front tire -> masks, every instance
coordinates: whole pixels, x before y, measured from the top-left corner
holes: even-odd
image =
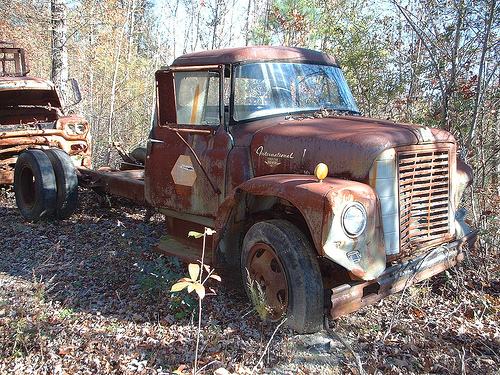
[[[57,193],[55,174],[50,160],[43,151],[37,150],[27,150],[20,154],[16,163],[14,174],[14,187],[16,202],[21,213],[24,218],[29,221],[35,222],[52,214],[55,208]]]
[[[241,269],[246,290],[248,295],[252,295],[248,279],[258,283],[265,295],[267,309],[272,320],[280,320],[284,315],[287,319],[287,325],[299,333],[309,333],[321,330],[323,325],[323,285],[319,266],[313,249],[309,241],[299,229],[285,220],[270,220],[256,223],[249,229],[244,238],[241,259]]]

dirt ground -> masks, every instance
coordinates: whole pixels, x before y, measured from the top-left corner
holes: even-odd
[[[164,234],[162,215],[154,215],[149,223],[144,223],[145,208],[110,199],[111,208],[103,208],[93,192],[81,191],[79,209],[70,219],[62,221],[49,220],[36,223],[26,223],[16,208],[12,190],[0,189],[0,374],[153,374],[188,373],[192,370],[197,329],[197,302],[193,294],[169,292],[171,284],[188,275],[186,265],[153,253],[148,246]],[[270,323],[262,323],[242,293],[215,282],[210,285],[216,293],[203,299],[202,322],[198,369],[200,374],[358,374],[362,372],[369,374],[498,374],[500,362],[500,283],[498,254],[489,254],[488,263],[480,249],[470,253],[464,264],[374,305],[329,323],[332,332],[325,331],[315,335],[295,335],[287,329]]]

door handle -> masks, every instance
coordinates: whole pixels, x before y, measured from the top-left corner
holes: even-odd
[[[154,139],[149,139],[147,140],[151,143],[157,143],[164,144],[165,142],[160,140]]]

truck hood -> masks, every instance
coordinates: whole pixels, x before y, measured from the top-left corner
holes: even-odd
[[[309,174],[314,173],[315,167],[320,161],[328,165],[330,176],[351,178],[360,181],[367,180],[369,172],[375,160],[385,149],[425,143],[438,143],[455,142],[453,136],[446,131],[408,124],[354,116],[339,116],[322,118],[284,120],[264,127],[256,132],[252,140],[251,150],[255,176],[279,173],[296,173]]]
[[[61,108],[61,102],[55,87],[52,82],[40,78],[26,77],[0,77],[0,108],[13,107],[37,106],[44,107]]]

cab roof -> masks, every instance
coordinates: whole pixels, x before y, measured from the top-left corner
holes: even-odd
[[[225,65],[251,61],[281,60],[324,64],[333,65],[338,65],[337,61],[331,56],[325,53],[303,48],[279,46],[251,46],[249,47],[242,47],[223,49],[205,51],[192,53],[181,56],[174,60],[171,66],[175,67],[190,66],[216,65],[221,64]]]

